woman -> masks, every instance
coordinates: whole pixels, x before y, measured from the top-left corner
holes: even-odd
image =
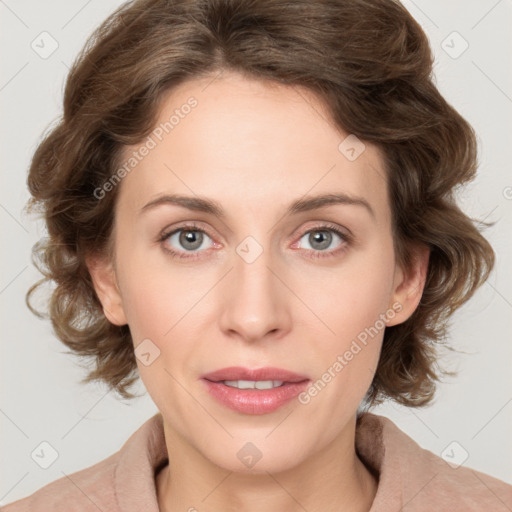
[[[387,419],[367,411],[386,399],[416,408],[431,402],[442,371],[436,367],[435,343],[443,339],[448,318],[485,281],[495,261],[492,248],[453,200],[453,188],[472,179],[476,170],[476,140],[471,126],[444,100],[431,80],[432,57],[426,36],[404,8],[394,0],[309,1],[197,0],[170,2],[143,0],[127,3],[101,25],[70,72],[65,91],[63,119],[37,148],[29,173],[30,207],[41,206],[50,237],[39,249],[46,278],[57,283],[48,310],[57,336],[79,356],[94,356],[97,366],[85,379],[103,381],[127,399],[138,374],[160,412],[144,424],[117,453],[91,467],[54,482],[3,510],[215,511],[228,510],[386,511],[391,510],[493,510],[512,505],[512,485],[466,467],[452,467],[435,454],[422,449]]]

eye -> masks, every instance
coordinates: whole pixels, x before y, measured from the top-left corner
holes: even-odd
[[[192,258],[196,257],[196,253],[201,249],[205,249],[215,246],[212,242],[209,246],[207,240],[211,240],[210,236],[202,229],[200,229],[195,225],[186,225],[163,233],[159,240],[163,245],[164,250],[170,253],[173,257],[184,258]]]
[[[303,234],[300,240],[305,239],[307,244],[311,247],[305,247],[313,251],[311,257],[328,257],[337,254],[341,251],[345,250],[351,239],[349,235],[343,232],[335,226],[330,224],[328,225],[319,226],[309,230]],[[333,250],[328,250],[337,239],[342,243],[338,243],[338,248],[334,248]]]
[[[218,246],[204,229],[199,228],[196,224],[189,224],[165,232],[158,238],[164,250],[174,258],[194,259],[200,257],[200,249],[206,249]],[[294,249],[298,245],[302,248],[300,241],[304,238],[309,246],[308,251],[311,257],[315,258],[335,256],[346,249],[352,240],[352,235],[344,232],[335,225],[329,224],[316,227],[305,232],[302,236],[299,241],[293,244]],[[332,250],[327,250],[337,238],[339,240],[338,247]]]

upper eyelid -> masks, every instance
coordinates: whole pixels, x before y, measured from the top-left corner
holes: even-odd
[[[164,228],[161,232],[159,238],[167,238],[179,231],[198,231],[203,232],[211,238],[213,238],[210,233],[208,229],[201,226],[197,224],[197,221],[189,223],[185,223],[184,225],[180,225],[176,227],[168,228]]]

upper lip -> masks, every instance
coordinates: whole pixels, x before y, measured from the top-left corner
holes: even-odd
[[[262,367],[264,368],[251,369],[243,367],[226,367],[203,375],[202,378],[214,382],[224,381],[247,380],[252,381],[273,380],[287,382],[303,382],[301,381],[309,380],[308,377],[288,370],[272,367]]]

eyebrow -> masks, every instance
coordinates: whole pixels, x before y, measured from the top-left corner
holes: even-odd
[[[287,209],[286,214],[292,214],[310,211],[337,204],[359,206],[363,206],[374,219],[375,213],[370,204],[364,198],[348,195],[344,193],[338,193],[336,194],[326,194],[309,197],[297,200],[290,204]],[[150,201],[140,209],[139,214],[143,213],[162,205],[177,205],[195,211],[203,212],[224,219],[226,215],[222,207],[218,202],[205,198],[197,196],[196,197],[174,194],[165,194]]]

